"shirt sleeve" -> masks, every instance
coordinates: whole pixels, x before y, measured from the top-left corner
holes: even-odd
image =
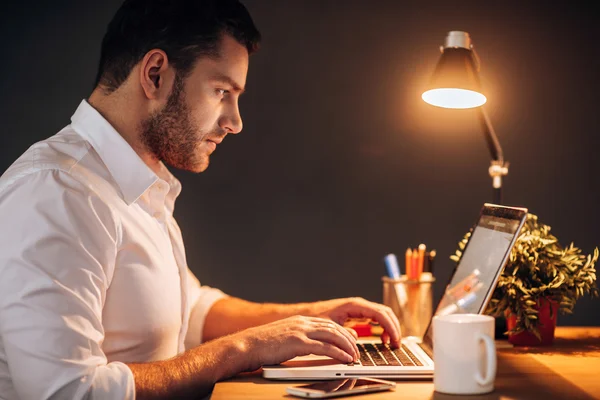
[[[217,289],[206,286],[201,286],[199,281],[188,267],[187,291],[188,293],[188,299],[190,306],[190,316],[188,324],[188,330],[185,339],[185,348],[188,349],[198,346],[202,343],[202,336],[205,320],[208,313],[216,301],[228,296],[224,293]]]
[[[119,232],[119,225],[109,207],[95,194],[66,172],[55,170],[46,170],[32,173],[14,182],[0,194],[0,345],[0,362],[7,364],[14,391],[21,400],[55,398],[84,399],[135,399],[134,375],[125,364],[117,362],[108,363],[101,346],[103,340],[102,311],[107,289],[114,270]]]

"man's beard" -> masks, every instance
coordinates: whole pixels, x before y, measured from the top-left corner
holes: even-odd
[[[189,109],[185,102],[184,82],[182,77],[176,75],[172,90],[165,107],[159,111],[154,113],[141,123],[141,142],[151,153],[156,159],[160,160],[173,167],[187,171],[200,172],[208,167],[208,155],[205,159],[198,157],[195,150],[201,138],[193,123]]]

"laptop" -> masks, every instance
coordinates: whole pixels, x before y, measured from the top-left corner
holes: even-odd
[[[501,272],[508,260],[519,233],[526,219],[528,209],[503,206],[486,203],[482,208],[470,236],[460,261],[451,275],[445,292],[438,304],[434,315],[458,313],[483,313],[492,295]],[[393,379],[432,379],[434,370],[433,353],[433,325],[431,320],[423,338],[413,337],[403,337],[400,349],[393,349],[377,340],[358,340],[360,359],[357,363],[344,364],[325,356],[309,355],[295,358],[278,365],[263,366],[263,376],[268,379],[291,380],[300,380],[331,379],[347,377],[369,377]]]

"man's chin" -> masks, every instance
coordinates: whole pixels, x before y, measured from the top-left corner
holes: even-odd
[[[201,173],[207,170],[208,168],[208,163],[200,167],[195,168],[189,172],[197,173]]]
[[[203,172],[207,169],[209,165],[209,159],[205,159],[196,163],[190,163],[183,165],[180,163],[171,163],[167,162],[165,163],[174,168],[185,171],[195,173],[199,173]]]
[[[208,158],[204,160],[203,160],[200,162],[195,164],[187,171],[195,173],[200,173],[205,171],[207,170],[209,165],[209,162]]]

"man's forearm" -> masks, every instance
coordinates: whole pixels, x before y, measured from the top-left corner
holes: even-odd
[[[173,398],[184,399],[196,399],[210,392],[217,381],[234,375],[247,368],[246,349],[244,344],[228,338],[222,338],[192,349],[171,359],[157,362],[127,364],[133,373],[135,382],[136,398],[140,400]]]
[[[203,342],[251,327],[265,324],[295,315],[303,315],[307,316],[312,315],[311,308],[311,303],[281,304],[271,303],[255,303],[233,297],[227,297],[218,301],[212,306],[205,319],[203,333]]]

